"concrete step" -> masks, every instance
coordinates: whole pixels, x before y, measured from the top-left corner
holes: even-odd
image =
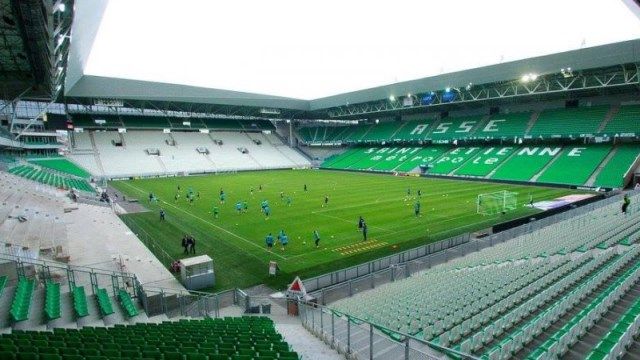
[[[122,309],[116,297],[112,296],[110,298],[112,306],[114,313],[103,317],[103,320],[106,326],[112,326],[115,324],[127,324],[128,322],[127,318]]]
[[[5,332],[10,332],[11,328],[11,322],[9,312],[13,298],[15,294],[15,286],[7,286],[4,290],[2,295],[0,298],[0,309],[2,309],[2,316],[0,316],[0,331]]]

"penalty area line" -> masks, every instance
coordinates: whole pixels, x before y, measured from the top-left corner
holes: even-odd
[[[283,260],[287,260],[287,257],[278,254],[267,250],[245,238],[236,234],[209,221],[193,214],[163,200],[160,201],[168,206],[180,211],[209,225],[213,227],[239,239],[267,253],[278,257]],[[123,182],[123,184],[132,188],[144,194],[147,192],[130,184]]]

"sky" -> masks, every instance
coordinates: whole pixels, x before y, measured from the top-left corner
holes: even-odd
[[[371,0],[240,0],[226,1],[204,0],[110,0],[84,70],[84,74],[179,84],[272,95],[308,100],[451,72],[581,48],[640,38],[640,22],[621,0],[539,0],[534,2],[519,0],[454,0],[438,1],[416,0],[389,1]]]

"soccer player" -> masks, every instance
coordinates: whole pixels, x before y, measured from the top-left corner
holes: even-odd
[[[267,247],[270,252],[272,248],[274,243],[274,239],[271,232],[265,238],[265,242]]]
[[[270,215],[270,208],[268,205],[264,208],[264,212],[266,220],[268,220]]]
[[[177,185],[177,191],[180,192],[181,190],[181,189],[180,185]]]
[[[254,195],[254,191],[253,187],[250,187],[250,195],[253,196]]]
[[[622,208],[622,212],[623,214],[627,214],[627,210],[629,205],[630,205],[630,199],[628,195],[626,194],[625,193],[623,200]]]
[[[415,205],[414,203],[414,212],[416,217],[420,217],[420,211],[421,205],[419,201],[416,201]]]
[[[245,201],[243,201],[243,210],[245,213],[248,212],[248,203]]]
[[[213,210],[213,215],[215,219],[218,219],[219,217],[219,209],[218,207],[214,205]]]
[[[164,210],[162,209],[160,209],[160,220],[163,221],[165,220],[165,215],[166,215]]]
[[[417,196],[420,197],[421,197],[422,194],[421,189],[418,189],[417,192]]]
[[[411,188],[409,188],[411,187],[407,188],[407,197],[411,196]]]
[[[316,248],[320,247],[319,246],[320,238],[320,236],[317,230],[314,230],[313,232],[313,236]]]
[[[191,206],[193,206],[194,198],[195,198],[193,194],[191,194],[189,200]]]
[[[154,196],[153,193],[149,193],[149,203],[151,203],[153,199]]]
[[[367,241],[368,228],[366,222],[363,222],[362,232],[363,236],[363,241]]]
[[[286,201],[287,206],[291,206],[291,204],[292,200],[290,196],[287,196]]]
[[[197,191],[196,196],[196,197],[199,201],[200,197],[200,193],[201,192]]]
[[[288,243],[288,237],[284,232],[280,238],[280,242],[282,247],[282,251],[285,251],[285,248]]]
[[[225,203],[225,193],[221,190],[219,197],[220,199],[220,203],[223,204]]]
[[[268,207],[268,202],[267,200],[263,200],[261,203],[261,211],[264,212],[266,207]]]
[[[325,195],[324,198],[324,203],[322,207],[328,206],[329,199],[328,195]]]
[[[284,194],[281,190],[280,195],[281,201],[284,200]]]
[[[365,222],[362,216],[359,216],[358,225],[358,231],[362,231],[363,227]]]
[[[262,189],[262,184],[260,184],[259,187],[259,191],[261,192],[263,188]]]
[[[308,185],[304,184],[304,189],[305,193],[307,190],[307,186]]]
[[[241,214],[243,206],[242,207],[242,202],[238,201],[235,206],[236,210],[238,214]]]
[[[174,197],[174,202],[177,203],[180,195],[178,194],[180,193],[176,193]]]

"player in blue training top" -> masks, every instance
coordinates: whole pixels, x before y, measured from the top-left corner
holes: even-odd
[[[271,251],[272,248],[274,243],[274,239],[272,234],[270,233],[266,236],[265,241],[266,245],[269,251]]]
[[[280,235],[280,242],[282,247],[282,251],[285,251],[285,248],[288,243],[288,237],[287,235],[283,233],[281,237]]]

